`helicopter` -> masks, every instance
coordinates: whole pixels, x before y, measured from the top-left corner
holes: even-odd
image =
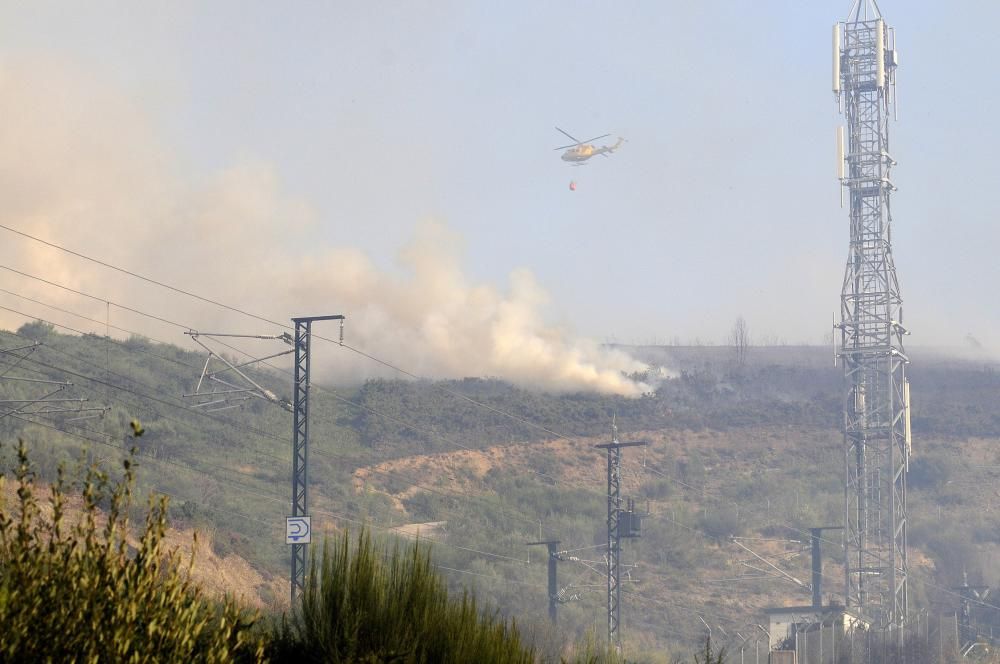
[[[575,142],[572,144],[555,148],[557,150],[566,150],[561,156],[562,161],[572,162],[570,163],[575,166],[582,166],[590,158],[597,155],[607,156],[619,148],[626,139],[619,137],[615,145],[596,147],[591,142],[611,135],[607,134],[581,141],[556,126],[555,129]]]

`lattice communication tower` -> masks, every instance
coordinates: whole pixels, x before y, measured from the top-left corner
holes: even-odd
[[[907,611],[907,549],[906,474],[910,449],[908,361],[903,348],[902,301],[891,249],[891,193],[895,191],[890,175],[895,162],[890,154],[889,121],[895,110],[895,73],[898,62],[894,30],[886,26],[875,0],[855,0],[847,20],[834,26],[833,53],[833,88],[846,119],[846,142],[844,128],[838,128],[838,170],[843,190],[848,193],[850,213],[850,246],[841,298],[841,345],[838,355],[844,370],[845,513],[846,601],[878,626],[903,625]]]

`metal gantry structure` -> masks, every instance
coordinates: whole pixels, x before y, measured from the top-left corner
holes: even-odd
[[[845,450],[845,601],[878,626],[903,626],[907,613],[907,541],[906,474],[910,450],[909,391],[902,337],[909,332],[903,327],[902,300],[892,255],[890,194],[896,190],[890,176],[895,162],[890,152],[889,123],[895,112],[895,75],[898,62],[894,30],[886,26],[875,0],[855,0],[847,20],[834,26],[833,55],[833,88],[846,119],[846,145],[844,128],[838,128],[838,175],[850,202],[850,246],[841,296],[840,347],[838,355],[844,371],[843,427]]]
[[[341,320],[341,343],[343,339],[343,315],[329,315],[325,316],[299,317],[292,319],[295,325],[294,338],[295,350],[294,367],[293,431],[292,510],[292,517],[308,516],[308,461],[310,376],[312,323],[317,321],[334,320]],[[292,544],[291,569],[291,598],[293,607],[297,596],[304,591],[307,565],[306,554],[307,544]]]
[[[823,537],[822,532],[829,530],[843,530],[843,526],[822,526],[810,528],[811,568],[811,573],[812,605],[814,609],[821,610],[823,605],[822,598],[823,577],[822,566],[822,553],[821,542]]]
[[[618,438],[617,424],[612,422],[612,442],[594,446],[607,451],[607,611],[608,643],[621,653],[620,617],[621,605],[621,565],[620,558],[622,537],[638,537],[641,531],[640,516],[635,513],[631,500],[628,509],[622,509],[623,500],[621,493],[621,457],[623,448],[648,445],[647,441],[636,441],[620,442]]]
[[[218,333],[185,332],[198,344],[207,351],[208,355],[194,393],[183,396],[206,398],[210,400],[197,403],[192,407],[205,407],[207,412],[240,406],[240,402],[253,397],[260,398],[280,406],[293,414],[292,435],[292,467],[291,518],[308,517],[308,464],[310,379],[312,324],[317,321],[340,320],[340,343],[343,344],[343,314],[293,318],[294,336],[287,333],[276,335],[253,335]],[[293,346],[293,350],[287,350],[261,358],[254,358],[242,364],[234,364],[202,342],[199,337],[231,337],[270,340],[280,340]],[[291,402],[280,398],[257,382],[242,370],[247,367],[294,352],[293,397]],[[292,606],[305,589],[308,543],[291,543],[290,596]],[[219,374],[234,373],[244,381],[244,385],[237,384],[230,378],[221,378]],[[221,362],[225,368],[209,372],[213,357]],[[206,380],[214,385],[212,391],[201,391]]]
[[[58,398],[57,395],[67,388],[74,387],[71,382],[13,376],[8,375],[26,359],[42,346],[41,342],[35,341],[31,343],[11,348],[0,349],[0,356],[10,356],[15,359],[4,367],[0,376],[0,382],[20,383],[39,387],[45,390],[44,394],[21,399],[0,399],[0,419],[8,417],[20,418],[32,416],[47,417],[74,415],[64,421],[70,422],[102,417],[111,409],[107,406],[87,407],[88,398]]]

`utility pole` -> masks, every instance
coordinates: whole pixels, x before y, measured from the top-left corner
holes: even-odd
[[[311,359],[311,324],[316,321],[341,320],[341,343],[343,339],[343,315],[326,315],[328,316],[298,317],[292,319],[295,325],[294,341],[295,347],[294,373],[293,424],[292,518],[308,517],[308,462],[310,365]],[[297,597],[305,590],[306,554],[307,543],[293,543],[291,561],[291,587],[290,592],[293,609]]]
[[[819,610],[822,608],[822,563],[821,544],[822,532],[825,530],[843,530],[843,526],[810,527],[811,539],[812,587],[812,603],[814,609]]]
[[[209,353],[194,392],[183,397],[207,397],[211,400],[196,403],[193,408],[206,407],[206,412],[239,406],[239,402],[256,396],[277,405],[293,413],[292,439],[292,487],[291,516],[286,518],[286,543],[292,546],[290,577],[290,597],[292,606],[304,590],[307,565],[306,550],[311,540],[311,521],[308,512],[308,472],[309,404],[312,323],[317,321],[340,320],[340,342],[343,343],[343,314],[293,318],[294,334],[262,335],[186,332],[194,341]],[[294,347],[284,351],[236,365],[213,351],[200,338],[227,337],[280,340]],[[266,389],[243,371],[245,367],[285,355],[294,353],[293,402],[278,397],[271,391]],[[242,386],[219,376],[231,372],[244,381]],[[224,364],[225,368],[214,371],[208,371],[213,357]],[[222,387],[202,392],[202,386],[207,381]]]
[[[547,540],[545,541],[527,542],[528,546],[543,545],[547,546],[548,558],[548,585],[549,607],[549,617],[554,626],[557,623],[558,587],[557,582],[557,564],[559,560],[559,553],[557,548],[560,540]]]
[[[634,512],[634,503],[630,500],[628,510],[622,510],[621,481],[621,448],[648,445],[646,441],[619,442],[617,428],[613,418],[612,429],[612,439],[610,443],[595,445],[596,449],[607,449],[607,611],[608,641],[620,654],[622,647],[620,633],[620,611],[621,603],[620,580],[620,551],[622,537],[639,537],[641,533],[641,516]]]

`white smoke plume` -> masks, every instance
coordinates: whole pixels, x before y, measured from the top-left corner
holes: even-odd
[[[637,396],[650,388],[624,376],[646,366],[624,354],[574,336],[545,320],[546,294],[527,270],[513,270],[504,289],[470,282],[461,268],[460,239],[440,223],[423,222],[398,254],[398,271],[381,270],[362,251],[350,247],[349,232],[336,247],[316,247],[294,241],[312,235],[320,221],[309,205],[285,194],[271,166],[248,160],[204,182],[187,183],[181,163],[157,137],[148,114],[113,89],[55,62],[0,62],[0,106],[5,112],[0,128],[0,223],[274,320],[286,320],[293,315],[347,314],[347,340],[373,354],[422,375],[433,377],[496,376],[521,385],[557,391],[586,390]],[[206,331],[275,333],[272,326],[169,292],[0,230],[0,264]],[[78,312],[100,322],[85,321],[0,292],[1,305],[85,331],[123,337],[112,325],[181,345],[187,341],[179,329],[0,270],[0,288]],[[357,355],[331,347],[315,360],[338,381],[387,374],[385,369]],[[0,327],[13,330],[28,319],[0,309]],[[258,343],[250,351],[266,354],[268,347]],[[337,336],[333,326],[316,332]]]

